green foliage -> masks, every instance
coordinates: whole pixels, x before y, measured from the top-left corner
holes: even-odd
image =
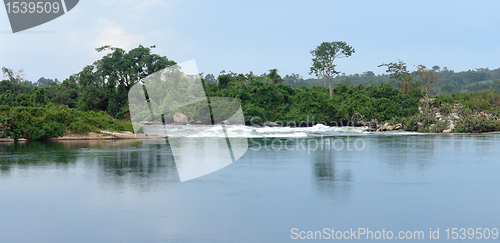
[[[5,138],[10,134],[10,130],[11,130],[9,121],[10,121],[9,114],[10,116],[11,109],[9,106],[1,105],[0,106],[0,138]]]
[[[475,117],[469,116],[461,120],[455,125],[454,132],[461,133],[470,133],[487,132],[500,131],[500,122],[494,119],[491,119],[483,117]]]
[[[437,120],[432,116],[431,116],[424,114],[418,113],[408,117],[395,117],[389,121],[392,124],[402,124],[404,128],[405,131],[424,132],[428,132],[428,127],[437,122]]]
[[[500,107],[500,93],[493,91],[482,91],[475,93],[470,94],[464,93],[455,93],[450,96],[441,95],[436,97],[436,102],[435,100],[436,105],[440,105],[448,103],[457,103],[461,104],[465,108],[469,108],[472,112],[487,111]]]
[[[9,109],[5,106],[0,106],[0,117],[9,117],[7,124],[10,128],[5,135],[10,136],[15,139],[25,138],[31,140],[41,140],[49,138],[61,136],[66,132],[82,133],[95,132],[102,130],[125,131],[133,131],[131,123],[129,122],[117,120],[111,117],[104,112],[84,112],[64,106],[48,105],[44,107],[16,107]]]
[[[321,121],[332,122],[348,122],[352,120],[352,116],[357,112],[369,119],[376,119],[382,122],[395,116],[408,117],[418,112],[418,101],[424,94],[421,90],[416,90],[408,94],[402,94],[390,84],[372,85],[367,87],[361,86],[354,87],[346,83],[337,85],[332,91],[332,99],[329,99],[329,88],[315,86],[310,88],[300,87],[295,89],[287,85],[277,84],[260,79],[253,78],[249,75],[243,75],[252,81],[241,82],[237,77],[242,76],[231,73],[224,75],[226,85],[221,87],[219,78],[219,85],[206,84],[205,90],[208,97],[229,97],[238,99],[241,103],[246,122],[267,121],[280,121],[285,124],[292,123]]]
[[[278,74],[278,70],[276,69],[271,69],[270,71],[269,69],[269,74],[267,74],[267,76],[273,84],[282,84],[284,81],[282,77]],[[243,75],[242,75],[243,77],[245,76]]]
[[[500,122],[498,118],[500,115],[500,94],[493,91],[485,91],[471,94],[461,93],[456,93],[450,96],[445,96],[441,95],[436,97],[433,105],[424,111],[410,116],[401,118],[397,117],[391,119],[389,123],[394,124],[400,123],[404,125],[404,129],[408,131],[431,132],[441,132],[449,126],[449,122],[444,120],[438,121],[435,117],[436,113],[440,113],[443,116],[453,115],[454,126],[453,132],[464,133],[500,131]],[[456,119],[457,115],[460,119]]]
[[[43,105],[42,106],[47,104],[47,98],[45,94],[45,88],[38,88],[40,89],[35,89],[35,91],[31,98],[33,104],[39,105]]]
[[[468,116],[458,122],[455,126],[454,132],[463,133],[489,132],[500,131],[500,122],[497,121],[499,120],[483,117],[478,117]]]
[[[500,130],[495,117],[500,117],[500,70],[480,69],[458,72],[436,66],[430,70],[421,64],[416,72],[410,72],[403,61],[386,64],[388,75],[376,75],[371,71],[353,75],[340,74],[336,69],[335,59],[352,55],[355,49],[343,42],[324,42],[313,51],[311,74],[316,74],[319,79],[304,80],[299,74],[286,75],[282,79],[277,69],[270,69],[269,73],[258,76],[253,74],[222,73],[216,78],[209,73],[203,80],[203,87],[191,87],[187,84],[189,77],[174,78],[173,84],[177,91],[165,97],[154,90],[164,90],[170,87],[165,83],[148,90],[148,96],[159,104],[151,107],[155,112],[166,111],[164,119],[171,123],[175,112],[182,112],[191,120],[202,120],[208,111],[206,104],[211,100],[200,100],[203,89],[208,97],[229,97],[240,101],[246,122],[281,121],[284,125],[307,121],[312,122],[344,123],[352,121],[354,116],[361,116],[369,120],[388,121],[404,124],[404,130],[427,132],[439,131],[446,127],[448,123],[436,121],[433,114],[418,113],[419,101],[426,93],[420,89],[423,83],[427,91],[437,94],[433,107],[443,114],[456,113],[465,118],[456,124],[455,132],[475,132]],[[9,69],[3,70],[9,80],[0,81],[0,137],[27,138],[33,140],[39,140],[61,135],[66,132],[87,133],[101,130],[132,131],[132,123],[122,120],[129,120],[128,92],[134,84],[148,76],[175,63],[165,57],[151,53],[153,47],[140,46],[129,51],[109,46],[104,46],[95,50],[108,52],[105,56],[62,82],[41,78],[34,84],[22,78],[22,70],[17,73]],[[222,119],[234,112],[234,107],[219,107],[216,101],[210,104],[222,111],[213,118]],[[138,114],[144,118],[151,116],[150,110],[140,106],[144,112]],[[323,87],[327,78],[330,82],[330,88]],[[471,116],[484,111],[488,116]]]
[[[76,79],[76,75],[72,75],[67,79],[66,79],[61,83],[50,82],[47,89],[45,93],[50,101],[51,102],[57,105],[65,105],[71,108],[76,108],[78,104],[79,90],[79,86]]]
[[[437,120],[432,123],[432,124],[427,122],[425,125],[421,126],[418,130],[419,132],[436,133],[440,133],[445,130],[448,126],[448,122],[446,121],[437,121]]]
[[[127,108],[128,92],[132,86],[140,80],[168,66],[177,64],[166,57],[151,53],[152,49],[156,46],[146,47],[139,45],[139,47],[132,49],[128,52],[120,48],[108,46],[104,46],[96,49],[99,52],[108,51],[109,53],[99,60],[84,68],[76,77],[79,81],[80,86],[82,90],[79,97],[78,108],[87,111],[92,111],[105,110],[110,115],[116,117],[126,117],[125,113]]]
[[[383,64],[379,65],[379,67],[386,66],[387,68],[386,72],[390,74],[389,75],[391,79],[396,81],[398,86],[398,87],[402,93],[406,94],[412,90],[417,86],[417,84],[414,79],[412,74],[408,69],[407,71],[407,66],[405,62],[404,62],[400,60],[397,62],[392,62],[387,64]]]

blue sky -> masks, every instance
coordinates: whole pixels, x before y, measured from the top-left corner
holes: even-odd
[[[379,74],[385,71],[377,65],[402,59],[413,69],[414,65],[423,64],[429,67],[437,65],[459,71],[483,67],[500,68],[500,27],[500,1],[366,1],[198,1],[192,0],[176,1],[147,0],[143,1],[121,0],[82,0],[75,8],[65,15],[48,23],[23,32],[12,34],[6,12],[0,9],[0,65],[15,69],[24,68],[28,79],[34,81],[41,77],[64,79],[101,57],[94,48],[108,44],[127,49],[142,45],[157,45],[154,52],[179,62],[196,59],[200,72],[218,74],[221,70],[246,73],[250,71],[260,74],[277,67],[281,75],[297,73],[307,78],[311,60],[310,51],[324,41],[345,41],[357,50],[352,57],[338,60],[337,70],[350,74],[372,71]]]

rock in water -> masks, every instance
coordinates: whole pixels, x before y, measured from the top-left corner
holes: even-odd
[[[185,114],[179,113],[175,113],[174,117],[173,115],[174,121],[177,124],[179,124],[183,125],[188,124],[188,120],[187,116],[183,115]]]
[[[265,121],[264,126],[275,127],[281,126],[280,125],[280,124],[276,122],[266,122]]]

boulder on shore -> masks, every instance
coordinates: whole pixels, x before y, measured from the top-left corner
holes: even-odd
[[[394,126],[394,130],[404,130],[404,128],[402,124],[397,124]]]
[[[188,120],[187,116],[186,116],[182,113],[175,113],[173,117],[174,119],[174,123],[176,124],[183,125],[188,124],[189,121]]]
[[[390,125],[389,123],[388,123],[384,124],[384,125],[380,127],[376,130],[377,132],[388,131],[402,130],[405,128],[401,125],[403,124]]]
[[[443,132],[444,133],[451,133],[455,126],[454,127],[454,122],[452,121],[451,120],[448,126]]]

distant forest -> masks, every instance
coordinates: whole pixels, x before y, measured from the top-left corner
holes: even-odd
[[[480,68],[472,70],[457,72],[451,70],[446,67],[442,68],[435,66],[431,69],[439,74],[439,78],[431,87],[430,95],[449,95],[457,92],[462,93],[473,93],[481,91],[500,90],[500,68],[492,70],[485,68]],[[336,84],[344,83],[356,86],[360,84],[367,86],[375,84],[387,83],[397,87],[396,81],[390,78],[389,74],[375,75],[372,71],[368,71],[361,74],[357,74],[349,75],[343,74],[334,78]],[[308,87],[317,86],[324,86],[324,82],[323,79],[304,79],[300,74],[292,74],[283,76],[284,84],[297,88],[300,86]]]

